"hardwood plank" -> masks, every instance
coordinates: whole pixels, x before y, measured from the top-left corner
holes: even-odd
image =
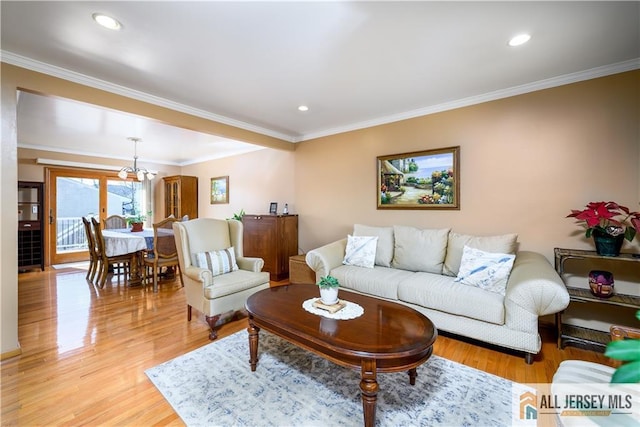
[[[145,375],[146,369],[208,344],[208,327],[202,315],[195,310],[192,322],[188,322],[184,292],[177,280],[161,283],[159,293],[153,294],[151,287],[130,287],[115,278],[101,290],[85,280],[86,269],[66,268],[19,274],[19,337],[23,354],[1,362],[2,426],[21,425],[183,425],[181,420]],[[449,336],[440,335],[434,346],[434,354],[517,382],[549,382],[561,360],[579,359],[612,365],[602,354],[571,347],[561,350],[556,348],[554,331],[542,328],[543,348],[533,365],[526,365],[522,356]],[[222,338],[246,328],[248,322],[243,318],[223,325],[217,335]],[[288,285],[286,281],[272,282],[272,286]]]

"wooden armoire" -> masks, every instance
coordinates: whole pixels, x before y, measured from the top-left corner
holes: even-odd
[[[244,232],[243,242],[244,248],[244,256],[262,258],[264,262],[263,271],[270,272],[270,279],[274,281],[280,281],[289,277],[289,257],[298,254],[298,215],[250,214],[245,214],[243,218]]]
[[[193,176],[187,176],[177,175],[175,176],[168,176],[163,178],[164,182],[165,212],[164,211],[165,218],[172,215],[177,218],[181,218],[187,214],[190,220],[198,217],[198,178]]]

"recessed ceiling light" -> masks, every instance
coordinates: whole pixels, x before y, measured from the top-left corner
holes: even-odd
[[[299,111],[304,112],[308,111],[309,109],[309,107],[305,105],[300,105],[298,108]]]
[[[521,45],[529,41],[531,37],[529,34],[521,34],[514,37],[510,40],[508,44],[513,47]]]
[[[122,26],[120,22],[114,18],[104,14],[100,13],[93,13],[92,17],[98,24],[106,28],[113,30],[119,30]]]

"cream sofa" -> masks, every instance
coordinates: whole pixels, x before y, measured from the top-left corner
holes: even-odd
[[[532,363],[534,355],[540,351],[541,341],[538,331],[538,320],[540,316],[556,313],[566,308],[569,302],[569,295],[561,279],[543,255],[528,251],[517,252],[517,236],[513,234],[499,236],[481,237],[459,234],[448,229],[426,230],[403,226],[385,227],[373,227],[355,224],[353,236],[376,236],[375,265],[371,268],[343,264],[347,242],[346,238],[307,252],[306,262],[319,278],[328,275],[336,277],[342,288],[402,303],[420,311],[432,320],[438,329],[503,347],[524,352],[527,363]],[[456,281],[465,245],[492,253],[516,254],[510,274],[501,294],[465,284]]]
[[[210,328],[209,338],[213,340],[217,337],[216,328],[224,319],[223,314],[233,314],[244,309],[246,299],[255,292],[270,287],[269,273],[261,272],[264,262],[262,258],[243,257],[243,225],[241,221],[200,218],[189,221],[173,223],[173,227],[180,268],[184,284],[188,309],[188,321],[192,316],[192,307],[203,313]],[[197,264],[197,254],[215,251],[223,251],[233,249],[237,269],[215,276],[209,268],[200,268]]]

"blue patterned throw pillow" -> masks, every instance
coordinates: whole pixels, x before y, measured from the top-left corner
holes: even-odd
[[[194,264],[198,267],[210,270],[214,276],[223,274],[238,270],[233,246],[228,249],[196,253],[194,257]]]
[[[368,268],[374,268],[376,251],[378,236],[356,236],[348,235],[347,242],[343,264]]]
[[[506,285],[515,259],[515,255],[509,254],[485,252],[465,245],[464,247],[458,275],[455,281],[466,285],[475,286],[485,290],[505,295]]]

